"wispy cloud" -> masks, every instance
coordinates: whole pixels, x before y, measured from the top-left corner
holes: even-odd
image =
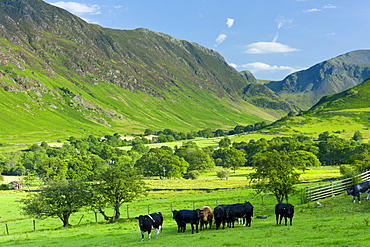
[[[334,5],[330,4],[327,5],[322,8],[327,9],[333,9],[338,8]]]
[[[323,7],[321,8],[315,8],[304,10],[302,11],[306,13],[318,12],[323,11],[325,9],[333,9],[337,8],[336,6],[331,4],[328,4]]]
[[[216,42],[218,45],[222,43],[223,41],[224,43],[224,41],[227,37],[227,35],[225,34],[221,34],[217,37]]]
[[[277,21],[278,25],[278,29],[282,28],[285,24],[290,23],[294,22],[293,21],[292,19],[289,19],[283,16],[281,16],[279,15],[275,20],[276,23]]]
[[[276,42],[258,42],[247,45],[245,48],[247,49],[243,53],[256,54],[276,53],[283,53],[290,52],[299,51],[299,49],[293,48],[287,45]]]
[[[312,8],[313,9],[304,10],[302,11],[307,13],[314,12],[318,12],[322,11],[322,9]]]
[[[227,25],[229,29],[230,28],[234,25],[234,21],[236,20],[229,18],[227,18],[226,25]]]
[[[57,2],[53,2],[55,3],[49,2],[50,4],[64,9],[72,13],[77,15],[92,14],[100,14],[100,6],[96,4],[91,5],[83,4],[76,2],[68,2],[61,1]]]
[[[289,73],[292,73],[299,70],[290,66],[286,66],[270,65],[265,63],[259,62],[252,62],[254,63],[249,63],[241,65],[231,64],[229,65],[235,68],[241,68],[246,69],[254,73],[261,71],[267,71],[271,72],[278,71],[289,71]]]

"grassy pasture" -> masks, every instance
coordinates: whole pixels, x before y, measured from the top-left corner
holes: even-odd
[[[315,203],[300,204],[300,193],[291,196],[290,201],[295,207],[296,211],[292,226],[276,225],[274,213],[275,198],[270,195],[257,195],[254,190],[247,188],[211,191],[153,191],[146,197],[122,206],[122,219],[115,224],[104,224],[103,218],[99,215],[96,224],[94,213],[82,211],[73,215],[71,219],[72,228],[61,228],[61,220],[53,218],[42,220],[36,220],[36,230],[33,230],[33,219],[20,214],[18,200],[28,195],[24,192],[6,191],[0,193],[2,201],[0,205],[0,246],[6,246],[173,246],[311,246],[315,245],[330,246],[336,245],[347,246],[366,246],[370,238],[365,232],[369,230],[370,208],[370,202],[364,199],[362,204],[353,204],[351,198],[344,194],[321,201],[323,207],[317,207]],[[238,225],[233,229],[206,230],[192,235],[188,225],[186,233],[177,233],[177,226],[171,215],[171,210],[188,209],[198,208],[204,205],[214,207],[218,204],[230,204],[249,200],[255,206],[253,222],[250,228]],[[188,180],[152,180],[150,186],[157,188],[185,188],[191,185],[198,188],[207,187],[211,181],[225,187],[234,187],[233,182],[238,182],[242,185],[246,185],[245,175],[251,172],[250,168],[243,168],[227,181],[217,179],[211,172],[194,181]],[[160,211],[165,219],[163,230],[158,240],[153,238],[151,242],[140,242],[140,233],[135,216]],[[309,170],[302,176],[302,180],[317,180],[322,178],[339,176],[338,167],[321,167]],[[317,184],[299,184],[297,190]],[[255,215],[266,215],[268,219],[257,219]],[[5,224],[8,225],[9,235],[7,235]]]

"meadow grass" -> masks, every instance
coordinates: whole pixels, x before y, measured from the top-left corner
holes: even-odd
[[[105,224],[103,218],[98,214],[97,223],[93,212],[81,211],[72,215],[70,222],[73,226],[68,228],[62,228],[60,219],[52,218],[35,221],[36,230],[33,229],[33,219],[21,214],[19,200],[26,197],[29,193],[18,191],[4,191],[0,194],[2,201],[0,208],[1,215],[0,220],[1,246],[148,246],[271,246],[308,246],[317,245],[330,246],[334,245],[357,246],[365,246],[369,239],[364,232],[369,229],[370,203],[366,200],[361,204],[353,204],[352,199],[344,194],[321,201],[323,207],[317,207],[315,203],[300,204],[300,194],[299,190],[317,184],[302,184],[297,186],[298,192],[290,196],[290,201],[295,207],[296,212],[293,221],[293,226],[276,225],[274,213],[275,198],[269,194],[261,195],[249,188],[208,191],[191,190],[187,191],[152,191],[146,198],[140,198],[134,202],[125,204],[121,208],[121,219],[113,224]],[[212,208],[219,204],[228,204],[249,201],[254,205],[254,218],[250,228],[238,225],[232,228],[206,230],[191,235],[190,225],[185,233],[177,233],[177,226],[171,215],[173,210],[198,208],[206,204]],[[163,230],[158,239],[154,239],[153,234],[151,242],[146,241],[140,242],[141,237],[137,222],[134,217],[139,215],[158,211],[162,212],[165,220]],[[211,172],[194,181],[181,179],[153,180],[151,186],[160,187],[185,188],[189,186],[188,182],[192,182],[194,188],[208,185],[208,180],[215,182],[220,181],[224,187],[232,187],[232,182],[239,181],[242,185],[246,182],[236,177],[231,177],[227,180],[218,180]],[[339,176],[338,167],[320,167],[308,170],[304,175],[305,180],[311,181],[327,177]],[[252,171],[248,166],[235,172],[243,177]],[[258,219],[255,215],[265,215],[268,219]],[[8,225],[9,235],[5,232]]]

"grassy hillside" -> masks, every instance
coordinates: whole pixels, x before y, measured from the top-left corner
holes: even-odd
[[[364,137],[364,141],[369,141],[370,139],[370,83],[370,79],[369,79],[356,86],[340,93],[323,97],[319,102],[308,111],[297,116],[287,116],[273,123],[265,132],[284,134],[290,135],[299,133],[311,136],[316,137],[322,132],[327,131],[334,133],[340,137],[348,139],[352,138],[355,131],[360,131]]]
[[[11,0],[0,3],[0,24],[2,28],[0,35],[0,111],[4,114],[0,121],[0,142],[22,142],[63,139],[72,135],[81,136],[88,134],[98,135],[116,133],[126,134],[141,133],[147,128],[158,129],[170,128],[182,131],[199,130],[207,127],[226,129],[241,124],[245,125],[263,121],[272,122],[287,112],[285,108],[266,109],[261,106],[255,105],[243,95],[243,90],[249,83],[216,52],[196,44],[145,29],[129,30],[113,30],[90,24],[64,10],[48,4],[40,0]]]

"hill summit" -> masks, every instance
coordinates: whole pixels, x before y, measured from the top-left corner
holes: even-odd
[[[273,91],[277,93],[281,98],[299,107],[304,110],[307,110],[319,101],[321,97],[341,92],[347,89],[355,86],[361,83],[370,76],[370,50],[357,50],[339,56],[317,64],[305,70],[299,71],[291,74],[281,81],[274,81],[264,84]]]

